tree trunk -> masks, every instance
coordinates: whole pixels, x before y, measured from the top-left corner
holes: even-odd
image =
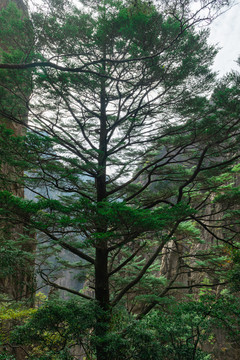
[[[97,360],[107,360],[110,358],[107,349],[107,345],[106,336],[109,330],[110,318],[109,293],[108,261],[108,249],[107,251],[108,243],[102,236],[96,245],[95,266],[95,296],[101,311],[97,314],[96,335],[98,338],[98,343],[96,348]],[[100,102],[101,106],[100,127],[99,147],[98,170],[98,175],[96,180],[97,192],[97,200],[99,207],[102,207],[101,203],[106,200],[106,169],[107,147],[107,125],[106,102],[106,90],[105,79],[101,78],[101,89]],[[107,232],[107,225],[104,216],[99,215],[99,219],[97,228],[97,232],[103,234]],[[105,73],[106,67],[105,62],[102,63],[102,72]],[[103,58],[105,58],[105,49],[103,49]]]
[[[97,248],[96,251],[95,276],[95,287],[96,299],[101,310],[97,310],[97,314],[96,335],[98,338],[96,350],[97,354],[97,360],[109,360],[109,355],[107,349],[107,342],[105,338],[108,332],[109,328],[110,317],[109,296],[109,285],[107,268],[108,262],[108,253],[106,248]]]

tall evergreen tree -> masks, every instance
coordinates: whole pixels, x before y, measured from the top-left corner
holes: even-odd
[[[205,253],[193,245],[202,241],[200,227],[226,247],[237,247],[237,219],[230,212],[232,201],[223,201],[223,191],[228,199],[238,195],[238,188],[223,187],[235,176],[239,154],[239,91],[237,74],[216,87],[214,75],[210,69],[216,50],[207,44],[207,30],[197,31],[193,26],[200,21],[199,12],[192,13],[190,1],[184,1],[171,3],[161,2],[161,8],[145,1],[81,1],[78,7],[66,2],[52,0],[43,12],[32,13],[31,22],[34,33],[34,44],[27,35],[22,41],[27,43],[28,49],[19,42],[11,53],[3,51],[0,78],[0,115],[22,124],[20,108],[25,107],[29,113],[26,136],[17,137],[2,127],[0,142],[1,162],[24,170],[26,176],[3,180],[22,184],[37,196],[32,200],[23,200],[6,191],[0,191],[1,220],[24,224],[25,229],[38,231],[48,255],[59,254],[58,264],[78,268],[81,276],[85,270],[89,273],[89,290],[84,292],[62,286],[53,280],[53,269],[40,268],[41,275],[48,285],[68,292],[98,305],[101,310],[95,313],[96,356],[97,360],[108,360],[111,356],[111,338],[115,309],[122,305],[130,312],[138,313],[138,320],[149,313],[172,289],[199,286],[180,283],[180,274],[208,271],[215,283],[221,283],[222,264],[226,260],[218,257],[215,240]],[[4,41],[15,43],[15,35],[23,21],[12,5],[1,13],[0,26]],[[174,278],[158,278],[164,250],[172,241],[179,255]],[[61,248],[78,257],[78,261],[71,264],[61,261]],[[218,11],[223,4],[216,1],[202,4],[202,10]],[[31,73],[31,87],[28,80]]]

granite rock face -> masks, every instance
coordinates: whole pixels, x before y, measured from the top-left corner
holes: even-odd
[[[186,294],[193,294],[197,300],[199,293],[199,287],[195,287],[195,285],[200,284],[209,279],[212,284],[211,291],[219,297],[221,296],[221,291],[224,290],[224,285],[218,285],[220,281],[214,270],[210,268],[205,271],[198,271],[194,257],[194,254],[206,254],[211,251],[212,247],[218,244],[218,240],[211,235],[206,229],[202,228],[201,233],[202,242],[197,242],[193,243],[189,246],[179,239],[170,242],[163,250],[163,255],[161,265],[159,272],[159,276],[165,276],[168,280],[175,279],[176,285],[184,287],[180,290],[171,291],[170,294],[180,301],[184,299]],[[212,354],[212,359],[217,360],[236,360],[240,359],[240,347],[239,342],[232,342],[228,336],[224,329],[217,328],[212,332],[213,340],[200,345],[203,350]],[[218,206],[210,205],[205,208],[205,213],[208,214],[215,213],[211,215],[204,221],[206,225],[215,223],[216,224],[222,220],[223,214]],[[214,232],[219,237],[224,238],[224,235],[220,229]],[[239,185],[240,178],[235,178],[235,186]],[[182,259],[185,257],[191,259],[186,262]],[[240,292],[235,295],[240,299]],[[228,267],[226,263],[225,271],[227,271]]]
[[[19,252],[19,255],[11,259],[7,259],[8,265],[10,269],[5,269],[1,267],[0,278],[0,294],[6,299],[18,301],[22,301],[26,300],[26,304],[30,307],[33,303],[33,297],[35,286],[34,261],[28,256],[25,257],[21,255],[23,253],[31,255],[35,252],[35,235],[28,234],[21,223],[3,220],[0,219],[0,245],[2,248],[11,249],[12,243],[16,241],[16,253]],[[0,190],[5,190],[9,191],[14,195],[20,197],[24,197],[24,187],[17,184],[14,180],[20,175],[17,169],[5,163],[0,163]],[[25,131],[24,123],[27,123],[27,109],[20,103],[18,115],[21,116],[22,124],[11,121],[7,115],[0,117],[0,125],[4,125],[9,129],[13,130],[15,136],[23,135]],[[22,360],[26,359],[26,353],[25,349],[16,347],[17,348],[7,348],[9,354],[13,355],[16,360]],[[26,4],[21,0],[11,0],[11,2],[15,2],[17,6],[22,12],[23,20],[28,14]],[[11,95],[7,94],[7,100],[9,103],[9,109],[13,109],[16,102],[16,97],[11,98]],[[10,0],[0,0],[0,11],[7,6]],[[5,330],[10,331],[14,324],[10,321],[4,323]],[[5,52],[9,50],[2,45],[0,40],[0,49],[2,47]],[[23,235],[27,236],[27,241],[21,240]],[[1,263],[4,263],[4,258],[1,258]],[[21,33],[17,35],[21,38]],[[4,102],[6,99],[0,99]],[[3,349],[0,349],[1,354]],[[5,257],[2,254],[0,256]]]
[[[4,294],[12,299],[19,300],[26,298],[30,298],[32,295],[34,283],[33,264],[26,264],[18,265],[22,262],[16,261],[16,265],[13,272],[12,272],[6,276],[1,275],[0,280],[0,293]],[[30,253],[34,252],[35,246],[35,240],[33,236],[31,241],[23,243],[19,242],[19,237],[23,234],[29,236],[29,234],[26,234],[22,224],[11,223],[0,221],[0,236],[4,242],[15,240],[19,243],[19,249]],[[3,162],[0,166],[0,175],[3,174],[0,178],[0,189],[10,191],[14,196],[24,197],[24,188],[13,181],[18,177],[17,169]],[[24,123],[27,123],[27,110],[21,104],[21,111],[19,114],[22,120],[22,124],[11,121],[8,117],[0,117],[0,124],[5,126],[9,129],[13,130],[15,136],[23,135],[25,130],[24,127]],[[21,0],[12,0],[23,13],[23,19],[27,14],[27,5]],[[8,6],[9,0],[0,0],[0,10]],[[10,103],[10,107],[13,108],[16,97],[11,101],[11,94],[8,97]],[[5,46],[4,51],[8,51]]]

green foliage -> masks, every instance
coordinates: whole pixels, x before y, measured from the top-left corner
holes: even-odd
[[[210,69],[216,50],[207,43],[208,31],[196,31],[191,23],[200,20],[190,17],[190,7],[177,7],[166,13],[145,1],[86,1],[87,6],[78,7],[66,1],[50,0],[44,10],[31,14],[31,22],[11,4],[0,13],[0,29],[3,37],[1,55],[3,64],[0,70],[0,115],[4,125],[0,130],[0,216],[1,228],[10,222],[14,230],[18,225],[27,233],[37,232],[39,241],[36,259],[40,275],[48,286],[74,294],[74,300],[49,299],[23,324],[11,335],[14,344],[25,344],[30,347],[32,359],[70,359],[71,347],[81,345],[88,359],[109,360],[110,354],[114,359],[163,359],[211,359],[198,348],[200,340],[212,339],[212,332],[217,323],[229,316],[226,328],[237,333],[238,309],[227,306],[232,299],[228,293],[221,299],[211,297],[214,293],[201,289],[199,299],[171,304],[168,294],[177,294],[177,289],[208,286],[226,279],[225,273],[231,265],[225,248],[238,247],[239,211],[235,206],[239,201],[239,186],[235,184],[239,155],[239,75],[231,74],[217,84]],[[3,275],[9,275],[16,264],[32,260],[18,243],[17,229],[12,236],[5,236],[0,256]],[[56,282],[59,270],[75,270],[79,276],[88,271],[87,291],[79,291]],[[23,125],[29,112],[29,122],[21,137],[7,128],[15,123]],[[29,189],[31,200],[14,195],[13,187]],[[193,286],[179,280],[187,274],[198,279]],[[235,284],[238,270],[237,260],[229,276]],[[68,252],[68,261],[63,256],[63,251]]]
[[[190,298],[177,303],[174,298],[162,302],[161,306],[142,319],[138,319],[129,315],[123,307],[116,308],[112,315],[111,330],[104,339],[96,337],[91,330],[94,326],[96,313],[102,312],[96,305],[92,306],[83,302],[78,302],[74,300],[64,301],[57,299],[48,301],[32,315],[29,321],[15,330],[12,335],[14,343],[26,344],[32,347],[30,359],[55,360],[57,355],[59,359],[72,359],[68,353],[69,348],[77,344],[83,346],[89,359],[94,359],[95,345],[104,341],[107,345],[107,352],[116,360],[130,359],[181,360],[191,359],[200,360],[209,360],[213,357],[199,349],[199,343],[207,343],[213,341],[217,328],[224,329],[232,341],[237,341],[239,334],[240,313],[237,299],[228,293],[222,293],[219,298],[213,293],[205,293],[197,300]]]
[[[240,289],[240,276],[239,278],[240,270],[240,254],[239,250],[234,249],[230,249],[230,253],[228,256],[228,261],[230,262],[231,266],[230,271],[229,269],[227,277],[230,284],[230,287],[231,291],[236,292],[238,292]]]
[[[0,359],[3,360],[14,360],[14,357],[6,353],[2,353],[1,355],[0,353]]]
[[[20,324],[26,321],[37,311],[33,308],[29,308],[27,304],[23,302],[13,302],[9,301],[6,296],[4,298],[2,295],[0,302],[0,346],[3,346],[9,343],[11,335],[11,331],[17,327]],[[6,359],[13,359],[10,355],[5,354]]]
[[[38,358],[43,360],[47,359],[51,360],[60,359],[71,359],[68,349],[69,349],[73,346],[84,346],[85,351],[89,352],[91,349],[90,345],[94,338],[92,331],[95,325],[96,319],[96,311],[100,312],[96,305],[80,301],[73,300],[65,301],[58,299],[54,299],[43,302],[45,303],[36,311],[36,309],[30,320],[13,331],[11,335],[13,343],[18,344],[26,344],[31,350],[32,355],[31,359],[35,359]]]
[[[29,251],[29,243],[33,244],[34,240],[26,236],[19,236],[19,239],[16,235],[14,240],[8,238],[12,235],[5,230],[5,237],[0,238],[1,247],[0,252],[0,276],[3,278],[12,275],[12,276],[16,275],[17,269],[22,269],[22,277],[24,273],[28,273],[31,269],[34,258],[34,254]]]

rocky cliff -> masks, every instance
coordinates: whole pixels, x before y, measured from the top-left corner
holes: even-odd
[[[11,298],[18,300],[31,297],[34,284],[33,275],[33,263],[26,255],[26,263],[16,258],[12,262],[12,269],[6,269],[0,273],[0,293],[5,294]],[[14,239],[19,247],[19,251],[23,251],[30,254],[34,253],[35,243],[34,237],[33,239],[28,241],[20,241],[21,236],[23,235],[30,236],[25,231],[22,225],[16,223],[1,221],[0,224],[1,233],[0,234],[2,246],[10,249],[10,245]],[[19,197],[24,197],[24,187],[15,183],[15,180],[18,176],[17,170],[12,166],[10,166],[5,162],[1,160],[0,167],[0,190],[6,190]],[[14,130],[14,136],[23,135],[25,130],[24,123],[27,123],[27,108],[21,104],[18,108],[18,116],[22,119],[22,123],[18,123],[10,120],[11,116],[0,116],[0,125],[4,125],[9,129]],[[14,92],[11,99],[11,93],[8,88],[6,92],[7,101],[9,101],[9,114],[11,115],[14,108],[17,108],[16,99],[17,99],[16,92]],[[14,0],[17,6],[22,12],[23,20],[27,15],[27,5],[21,0]],[[0,0],[0,10],[7,7],[10,1],[6,0]],[[2,44],[0,43],[2,46],[4,51],[8,51],[2,40]],[[1,104],[3,104],[6,99],[1,99]],[[2,256],[1,262],[4,262],[3,255]],[[20,38],[21,34],[16,35]]]

